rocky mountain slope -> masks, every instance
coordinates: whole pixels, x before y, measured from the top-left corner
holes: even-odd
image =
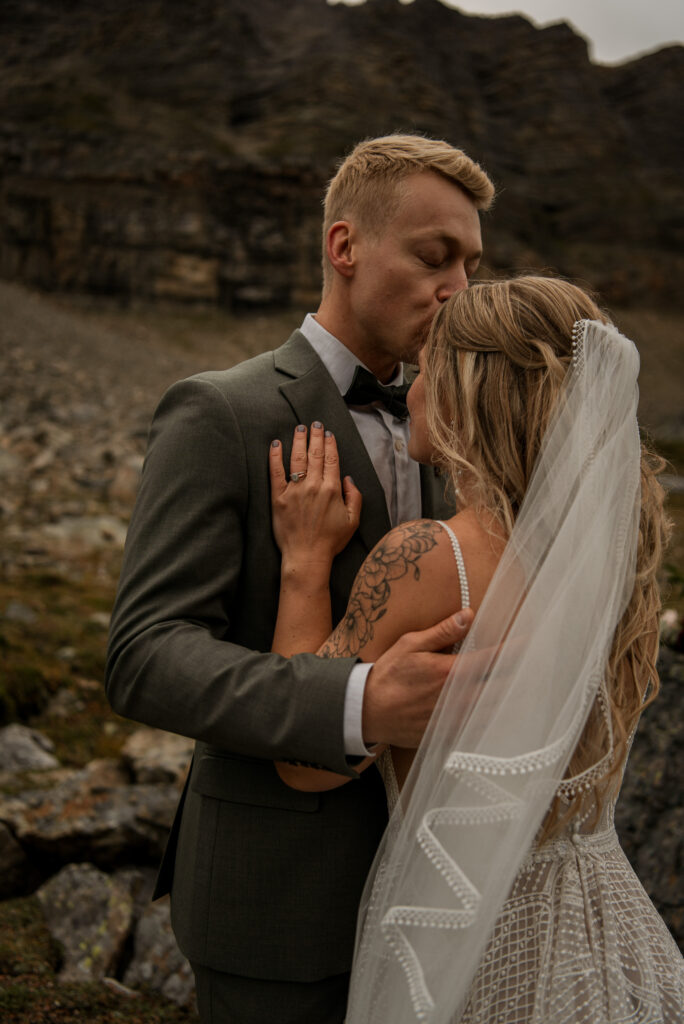
[[[521,17],[469,17],[434,0],[369,0],[359,7],[329,6],[322,0],[197,0],[192,4],[154,0],[74,0],[58,5],[46,0],[4,0],[0,16],[0,276],[57,289],[211,302],[236,307],[310,303],[318,288],[320,193],[340,156],[360,137],[397,130],[420,131],[447,138],[479,159],[497,181],[500,198],[484,226],[489,268],[551,268],[590,281],[610,303],[662,306],[681,305],[683,191],[679,171],[684,145],[679,106],[684,69],[684,48],[674,46],[616,68],[592,65],[585,41],[562,22],[540,30]]]

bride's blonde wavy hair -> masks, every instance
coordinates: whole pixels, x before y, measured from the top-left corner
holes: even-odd
[[[504,281],[480,282],[455,295],[442,306],[435,319],[425,349],[426,420],[436,464],[449,474],[460,505],[474,507],[493,519],[508,537],[528,486],[549,420],[571,362],[572,326],[580,318],[610,322],[589,295],[578,287],[560,279],[528,276]],[[632,734],[642,709],[657,695],[658,614],[661,606],[656,576],[670,527],[663,508],[664,491],[655,477],[665,463],[642,443],[641,464],[641,507],[635,580],[631,598],[615,632],[606,677],[613,731],[613,754],[609,768],[594,783],[590,792],[577,794],[569,801],[555,797],[542,830],[542,842],[556,835],[571,818],[593,806],[597,820],[606,799],[618,789]],[[598,763],[610,741],[598,704],[593,709],[567,770],[570,778]]]

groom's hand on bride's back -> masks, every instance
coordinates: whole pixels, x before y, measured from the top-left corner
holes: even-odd
[[[363,737],[367,744],[379,743],[411,748],[418,746],[456,656],[444,651],[451,651],[454,644],[463,640],[473,622],[473,612],[469,607],[425,630],[408,633],[401,637],[377,659],[370,672],[365,687],[363,706]]]

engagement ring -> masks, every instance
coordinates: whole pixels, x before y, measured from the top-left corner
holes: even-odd
[[[290,474],[290,480],[293,482],[298,482],[302,480],[307,476],[306,471],[302,471],[300,472],[295,472]]]

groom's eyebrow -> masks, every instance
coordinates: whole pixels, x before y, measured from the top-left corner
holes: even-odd
[[[482,256],[482,248],[480,247],[469,252],[460,236],[444,235],[443,237],[446,244],[451,247],[460,251],[463,251],[468,259],[480,259]]]

